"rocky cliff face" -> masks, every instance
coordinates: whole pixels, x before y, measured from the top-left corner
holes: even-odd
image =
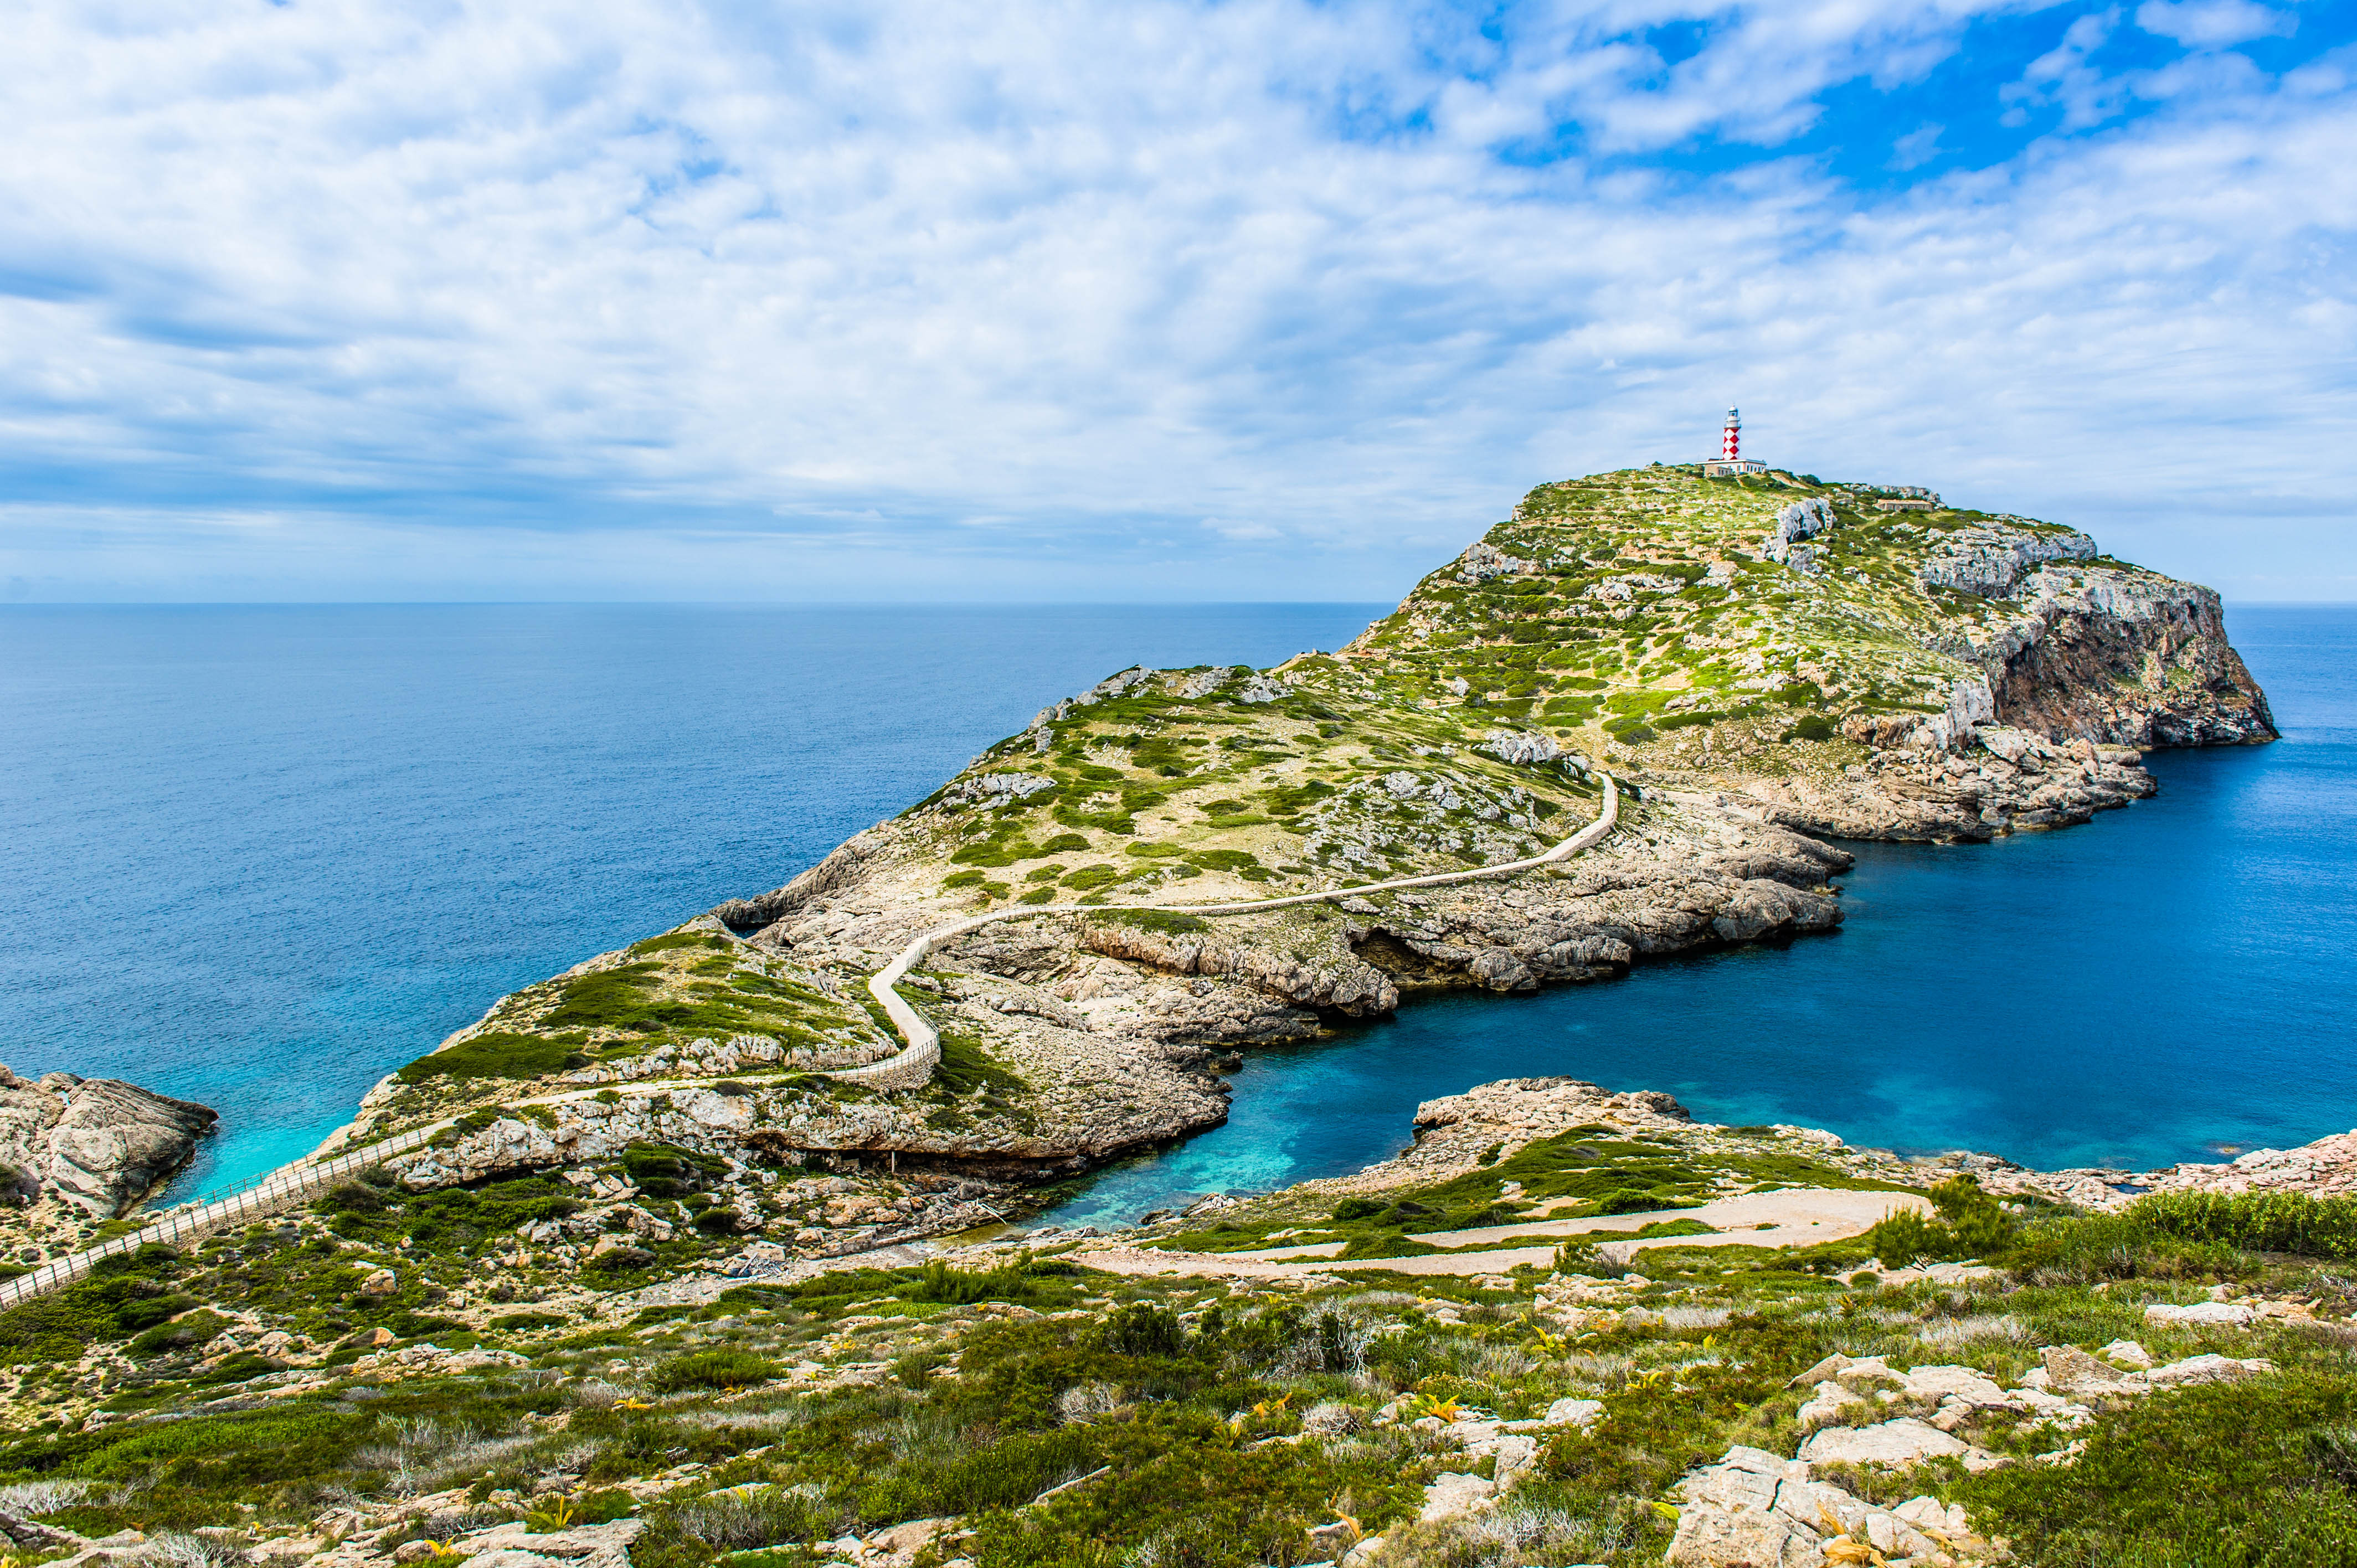
[[[93,1218],[111,1219],[124,1213],[187,1164],[200,1139],[212,1129],[218,1114],[208,1107],[156,1094],[116,1079],[87,1079],[55,1072],[29,1083],[0,1066],[0,1177],[10,1199],[26,1208],[49,1196]]]

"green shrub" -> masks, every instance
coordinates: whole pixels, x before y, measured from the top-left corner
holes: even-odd
[[[1835,731],[1832,724],[1821,714],[1813,714],[1803,716],[1792,727],[1792,735],[1800,739],[1814,742],[1825,742],[1835,738]]]
[[[1347,1222],[1372,1217],[1383,1211],[1383,1204],[1364,1197],[1351,1197],[1344,1199],[1332,1209],[1330,1218],[1339,1222]]]
[[[710,1184],[705,1178],[726,1175],[726,1161],[673,1145],[635,1141],[624,1152],[622,1165],[629,1179],[650,1196],[661,1198],[677,1198]]]
[[[1894,1210],[1869,1230],[1865,1241],[1886,1264],[1900,1264],[1920,1260],[1947,1260],[1993,1257],[2006,1252],[2013,1240],[2014,1223],[1999,1205],[1968,1175],[1960,1175],[1928,1190],[1939,1219],[1935,1220],[1910,1210]]]
[[[2126,1210],[2128,1217],[2160,1232],[2195,1241],[2215,1242],[2249,1251],[2290,1253],[2343,1262],[2357,1261],[2357,1198],[2315,1198],[2303,1193],[2255,1194],[2179,1193],[2158,1194],[2140,1198]]]
[[[1062,878],[1062,886],[1079,891],[1091,891],[1121,880],[1125,873],[1114,866],[1101,863],[1079,867]]]
[[[495,1331],[507,1332],[526,1332],[564,1326],[572,1320],[556,1314],[528,1311],[505,1315],[491,1320],[487,1326]]]
[[[2199,1386],[2138,1402],[2086,1433],[2083,1451],[2069,1465],[2013,1465],[1964,1479],[1952,1494],[2012,1541],[2015,1560],[2046,1568],[2113,1568],[2116,1565],[2211,1564],[2276,1568],[2335,1568],[2357,1560],[2357,1502],[2342,1455],[2357,1406],[2346,1383],[2294,1370],[2255,1381]]]
[[[486,1079],[530,1079],[588,1063],[588,1058],[579,1050],[579,1040],[566,1041],[506,1031],[490,1031],[410,1062],[397,1071],[403,1082],[414,1085],[439,1077],[461,1080]]]
[[[721,1390],[743,1387],[773,1380],[785,1370],[777,1362],[752,1351],[729,1348],[710,1348],[673,1357],[656,1366],[650,1383],[657,1392],[669,1393],[694,1388]]]
[[[1117,1309],[1108,1315],[1098,1333],[1099,1343],[1112,1353],[1124,1356],[1175,1358],[1186,1352],[1189,1337],[1185,1326],[1172,1312],[1146,1303],[1136,1303]]]

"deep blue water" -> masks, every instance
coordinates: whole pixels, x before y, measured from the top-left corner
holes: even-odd
[[[0,1053],[15,1070],[119,1077],[221,1110],[221,1134],[178,1190],[199,1189],[296,1158],[346,1119],[371,1082],[475,1018],[498,996],[735,897],[775,886],[868,823],[899,811],[1045,705],[1132,663],[1267,662],[1345,640],[1388,606],[849,609],[626,606],[0,608]]]
[[[901,808],[1044,704],[1132,662],[1272,661],[1306,647],[1335,647],[1386,606],[940,610],[565,607],[5,609],[0,622],[0,1058],[19,1071],[119,1076],[222,1109],[224,1130],[183,1192],[279,1164],[341,1122],[364,1088],[516,987],[793,874],[853,832]],[[1840,935],[1658,965],[1620,983],[1518,998],[1448,997],[1322,1045],[1252,1054],[1227,1127],[1103,1176],[1060,1218],[1123,1218],[1186,1192],[1258,1187],[1356,1168],[1401,1146],[1414,1102],[1497,1077],[1566,1071],[1617,1087],[1667,1089],[1710,1119],[1824,1124],[1862,1144],[1991,1149],[2034,1164],[2165,1163],[2227,1145],[2288,1144],[2357,1124],[2357,611],[2241,609],[2230,621],[2288,735],[2279,746],[2155,757],[2164,794],[2085,828],[1970,848],[1862,845]]]
[[[1354,1170],[1405,1146],[1413,1104],[1497,1078],[1566,1073],[1617,1089],[1663,1089],[1709,1121],[1825,1126],[1854,1143],[1917,1151],[1985,1149],[2040,1167],[2110,1163],[2138,1169],[2250,1147],[2287,1146],[2357,1126],[2357,610],[2248,608],[2229,615],[2233,638],[2267,692],[2286,739],[2270,746],[2153,754],[2162,793],[2083,827],[1973,846],[1849,844],[1859,863],[1842,882],[1848,921],[1838,933],[1778,948],[1737,949],[1640,968],[1623,981],[1507,998],[1460,994],[1413,1003],[1394,1018],[1318,1044],[1248,1054],[1226,1124],[1167,1155],[1114,1168],[1046,1218],[1067,1224],[1124,1220],[1195,1192],[1254,1189]]]

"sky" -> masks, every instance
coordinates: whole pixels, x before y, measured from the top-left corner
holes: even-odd
[[[1725,408],[1742,406],[1747,454],[1833,478],[1935,486],[1953,502],[2072,522],[2122,555],[2253,601],[2357,601],[2357,5],[2296,0],[1985,3],[1980,0],[1598,0],[1467,5],[1288,0],[462,4],[440,0],[23,0],[0,59],[0,601],[1392,599],[1550,478],[1713,454]]]

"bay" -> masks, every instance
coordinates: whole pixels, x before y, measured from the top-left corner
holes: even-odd
[[[1566,1073],[1615,1090],[1664,1090],[1707,1121],[1826,1127],[1856,1144],[1915,1153],[1981,1149],[2043,1168],[2104,1164],[2133,1169],[2298,1144],[2357,1126],[2357,610],[2255,607],[2229,613],[2233,639],[2268,693],[2285,739],[2272,746],[2150,754],[2161,794],[2082,827],[1968,846],[1847,843],[1858,865],[1840,881],[1847,921],[1838,932],[1779,947],[1728,949],[1640,967],[1622,981],[1505,997],[1460,993],[1410,1003],[1394,1018],[1312,1044],[1250,1053],[1234,1083],[1230,1122],[1178,1148],[1113,1166],[1041,1218],[1063,1225],[1119,1223],[1207,1192],[1247,1192],[1356,1170],[1406,1146],[1415,1103],[1501,1078]]]

